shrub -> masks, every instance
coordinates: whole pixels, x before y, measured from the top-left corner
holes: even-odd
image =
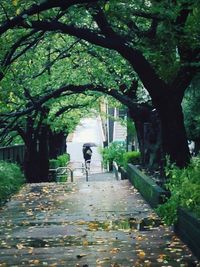
[[[52,169],[56,169],[60,167],[65,167],[69,161],[70,159],[70,155],[66,153],[66,154],[61,155],[56,158],[58,159],[53,159],[49,160],[49,168]],[[58,173],[57,177],[55,173],[54,173],[52,174],[51,175],[51,181],[57,181],[59,179],[60,182],[65,182],[67,179],[67,175],[59,175]]]
[[[157,210],[159,214],[164,220],[168,225],[173,224],[177,219],[177,208],[180,207],[184,208],[196,214],[196,216],[200,218],[200,181],[199,177],[200,171],[200,158],[194,158],[188,167],[184,169],[180,169],[174,165],[168,166],[166,169],[166,174],[169,179],[166,185],[167,189],[169,189],[171,193],[170,197],[165,204],[161,205]]]
[[[49,168],[51,169],[55,169],[59,167],[65,167],[69,161],[70,159],[70,158],[69,154],[64,154],[59,156],[55,159],[50,159],[49,162]]]
[[[25,181],[25,179],[18,165],[13,163],[9,163],[5,161],[0,161],[0,205],[14,193],[17,192],[24,183]]]
[[[117,166],[122,166],[123,164],[123,155],[125,151],[125,147],[123,143],[115,142],[113,142],[109,144],[109,146],[102,149],[101,149],[100,153],[101,152],[103,159],[103,163],[104,167],[107,167],[107,164],[112,164],[113,160],[114,161],[119,165]]]
[[[49,168],[51,169],[55,169],[59,167],[59,161],[56,159],[50,159],[49,162]]]
[[[69,162],[70,158],[69,154],[64,154],[57,157],[57,158],[59,166],[60,167],[65,167],[68,162]]]
[[[141,157],[141,153],[137,151],[131,151],[129,152],[125,152],[123,155],[123,166],[126,168],[129,162],[130,163],[135,164],[139,164],[140,162]]]

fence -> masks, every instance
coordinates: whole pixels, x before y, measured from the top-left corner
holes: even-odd
[[[15,146],[1,147],[0,148],[0,160],[8,161],[11,162],[15,162],[22,166],[23,166],[24,158],[24,153],[25,149],[24,145],[13,145]]]

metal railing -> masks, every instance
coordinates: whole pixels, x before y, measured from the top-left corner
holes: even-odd
[[[66,176],[68,171],[70,172],[71,183],[72,182],[74,181],[74,172],[77,170],[81,170],[83,175],[84,173],[86,177],[86,182],[90,181],[89,180],[89,177],[91,164],[87,164],[90,162],[88,161],[85,162],[76,162],[80,164],[81,163],[81,167],[80,165],[76,167],[77,166],[73,167],[74,168],[68,166],[64,167],[59,167],[55,169],[49,169],[50,176],[52,176],[52,177],[55,181],[59,182],[62,177]],[[103,171],[103,165],[101,161],[100,166],[101,171]]]
[[[55,169],[49,169],[49,172],[53,174],[55,174],[56,181],[59,182],[60,178],[67,175],[67,171],[71,172],[70,173],[71,182],[73,182],[74,178],[73,174],[73,170],[69,167],[59,167]]]
[[[73,169],[69,167],[59,167],[55,169],[49,169],[49,172],[54,175],[55,175],[55,178],[56,182],[59,182],[61,177],[65,176],[67,175],[67,171],[71,172],[70,173],[71,182],[74,182],[74,170],[78,169],[85,170],[86,177],[86,181],[88,181],[88,177],[89,177],[88,173],[88,169],[82,166],[83,167],[77,167]]]
[[[119,168],[116,162],[113,162],[113,171],[115,175],[116,180],[119,180],[120,179],[119,174]]]

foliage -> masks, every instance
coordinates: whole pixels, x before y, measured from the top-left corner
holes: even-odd
[[[188,139],[193,140],[199,140],[200,138],[200,104],[199,106],[200,98],[200,75],[197,75],[186,92],[183,103],[184,117],[185,125],[187,133]]]
[[[52,6],[48,1],[42,2],[38,0],[34,1],[22,1],[16,0],[10,1],[2,0],[0,8],[0,18],[2,42],[0,48],[0,77],[4,77],[1,87],[4,97],[9,103],[16,104],[7,107],[9,111],[22,109],[27,106],[25,99],[29,90],[29,105],[36,107],[35,101],[39,95],[52,91],[64,84],[76,84],[81,85],[90,83],[106,87],[106,92],[132,108],[138,107],[135,91],[131,86],[133,80],[137,79],[152,97],[153,102],[160,111],[163,101],[162,97],[173,103],[170,98],[178,100],[178,106],[184,91],[189,84],[195,72],[194,68],[199,66],[199,4],[194,0],[160,1],[120,0],[98,1],[92,5],[83,4],[78,6],[76,1],[70,1],[69,5],[64,1],[56,1]],[[188,156],[181,153],[183,161],[187,162]],[[169,95],[170,90],[180,92],[180,99],[175,92]],[[164,153],[172,153],[170,149],[164,148]],[[147,98],[146,94],[140,93],[139,95]],[[13,97],[13,90],[17,92]],[[160,87],[164,90],[156,90]]]
[[[66,165],[70,160],[70,156],[67,152],[66,154],[61,155],[57,157],[58,162],[60,167],[65,167]]]
[[[125,152],[123,155],[123,164],[125,168],[127,167],[128,163],[137,164],[141,163],[140,162],[141,157],[141,153],[137,151],[128,151],[130,152]]]
[[[67,163],[68,163],[70,159],[70,155],[67,153],[59,156],[55,159],[50,159],[49,162],[50,169],[55,169],[59,167],[65,167]]]
[[[107,167],[107,164],[112,164],[113,160],[114,161],[119,165],[117,166],[122,166],[123,162],[123,154],[125,151],[125,147],[123,143],[117,142],[113,142],[109,144],[109,146],[104,148],[100,150],[101,154],[102,154],[104,167]]]
[[[166,169],[166,173],[169,178],[168,182],[166,184],[167,189],[169,189],[171,195],[165,204],[159,206],[158,211],[159,215],[161,215],[166,223],[170,225],[170,224],[174,223],[177,219],[177,207],[183,207],[189,211],[194,212],[200,219],[200,182],[199,178],[200,168],[200,158],[193,158],[189,166],[184,169],[180,169],[174,165],[168,165]]]
[[[67,164],[70,160],[70,156],[67,152],[66,154],[61,155],[56,158],[58,159],[53,159],[49,160],[49,168],[52,169],[56,169],[60,167],[66,167]],[[59,177],[57,177],[53,174],[52,180],[55,181],[57,181],[58,178],[60,182],[65,182],[67,179],[67,174],[66,176],[60,175],[58,174]]]
[[[51,169],[55,169],[59,167],[59,163],[57,159],[50,159],[49,162],[49,168]]]
[[[24,177],[21,171],[19,166],[17,164],[5,162],[6,161],[0,161],[0,204],[1,204],[14,193],[17,192],[24,183],[25,181]]]

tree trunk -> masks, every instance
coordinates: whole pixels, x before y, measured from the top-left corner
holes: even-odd
[[[66,153],[66,134],[62,132],[58,133],[55,133],[51,131],[49,133],[49,155],[50,159],[54,159],[58,156],[63,154]]]
[[[132,120],[134,121],[136,130],[137,137],[139,145],[139,149],[141,154],[142,160],[142,164],[145,165],[145,160],[144,143],[144,123],[149,122],[150,118],[150,115],[151,109],[148,107],[145,106],[139,110],[138,111],[137,113],[129,107],[129,114]]]
[[[28,140],[30,141],[26,144],[25,145],[25,156],[24,167],[24,171],[27,182],[31,183],[35,183],[40,182],[39,175],[39,161],[37,149],[37,144],[35,140]]]
[[[171,162],[174,162],[177,166],[181,168],[187,166],[190,160],[190,155],[188,145],[186,132],[184,124],[183,114],[181,104],[177,101],[172,101],[172,99],[169,100],[162,104],[163,105],[159,107],[159,113],[161,124],[161,128],[162,144],[164,155],[169,155]]]
[[[130,109],[130,115],[134,121],[137,134],[138,141],[142,159],[142,165],[151,169],[160,169],[158,168],[162,165],[161,162],[161,132],[160,121],[159,119],[156,110],[152,111],[152,108],[147,107],[143,107],[137,115],[134,111],[134,114]]]
[[[38,153],[39,161],[39,172],[38,174],[40,182],[48,182],[49,180],[49,158],[48,141],[48,126],[44,124],[43,123],[39,136],[39,149]]]

